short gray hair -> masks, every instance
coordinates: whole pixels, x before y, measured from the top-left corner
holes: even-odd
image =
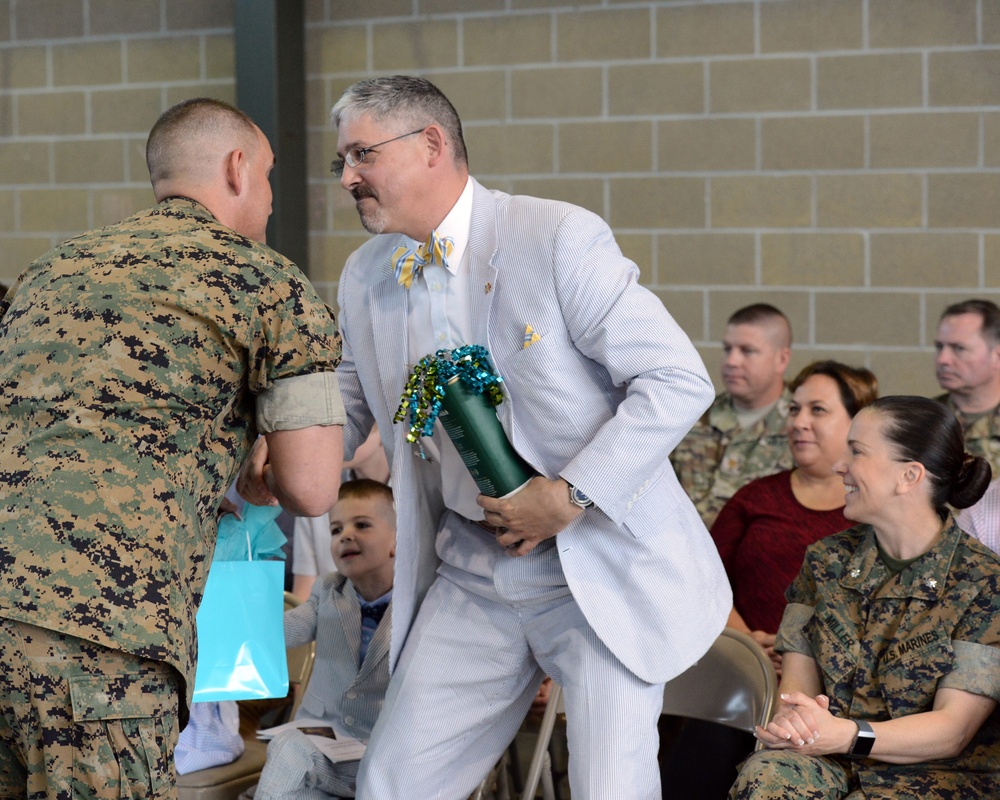
[[[338,127],[343,119],[355,119],[366,114],[381,122],[398,123],[400,128],[414,129],[435,124],[441,127],[452,147],[456,164],[467,165],[468,159],[459,115],[447,97],[431,82],[419,77],[402,75],[365,79],[347,88],[333,107],[331,113],[331,121],[334,127]]]

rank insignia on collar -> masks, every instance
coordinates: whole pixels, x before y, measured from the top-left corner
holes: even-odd
[[[859,577],[861,573],[860,569],[854,569],[850,570],[850,577],[855,578]]]
[[[930,578],[925,582],[927,586],[931,589],[935,589],[937,587],[937,583],[936,579],[932,578]]]

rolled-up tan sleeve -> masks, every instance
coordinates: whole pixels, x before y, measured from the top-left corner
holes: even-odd
[[[812,606],[798,603],[788,603],[785,608],[774,647],[777,652],[795,652],[815,658],[811,646],[804,633],[805,626],[813,616],[814,610]]]
[[[335,372],[325,371],[274,380],[268,388],[256,396],[256,416],[258,429],[262,434],[283,430],[295,430],[315,426],[343,425],[346,421],[346,415]]]
[[[993,646],[971,642],[956,640],[952,642],[955,659],[955,669],[940,679],[939,688],[954,688],[1000,701],[1000,649]]]

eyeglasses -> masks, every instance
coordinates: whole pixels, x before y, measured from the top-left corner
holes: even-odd
[[[345,167],[348,166],[355,168],[364,163],[369,153],[386,144],[417,134],[421,133],[427,128],[422,128],[364,148],[353,148],[346,152],[343,159],[335,159],[331,164],[331,170],[336,177],[342,177]]]

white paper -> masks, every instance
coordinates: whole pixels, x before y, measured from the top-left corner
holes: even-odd
[[[320,736],[307,736],[325,756],[333,762],[360,760],[365,751],[365,744],[353,738],[345,738],[331,739]]]
[[[359,760],[365,751],[365,744],[353,738],[336,734],[336,738],[330,738],[326,736],[307,734],[307,737],[321,753],[334,763],[346,761]],[[278,734],[286,730],[316,728],[331,728],[329,722],[322,720],[306,718],[300,718],[288,723],[258,731],[257,738],[263,741],[269,741]]]
[[[331,727],[329,722],[319,719],[303,718],[299,718],[293,721],[269,728],[263,729],[257,732],[256,737],[263,741],[268,741],[278,734],[286,730],[315,727]]]

